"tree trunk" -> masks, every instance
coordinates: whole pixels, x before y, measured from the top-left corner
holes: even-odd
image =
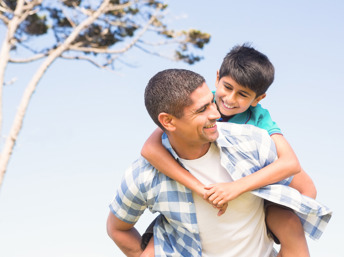
[[[21,0],[17,2],[17,6],[14,12],[14,16],[13,17],[9,22],[7,26],[7,31],[6,36],[3,42],[0,53],[0,139],[2,138],[2,134],[3,114],[3,107],[2,103],[3,91],[3,87],[5,82],[4,80],[6,68],[10,57],[10,51],[13,44],[14,36],[16,30],[19,25],[20,21],[20,16],[23,10],[24,2],[24,0]],[[1,181],[0,184],[1,186]]]
[[[94,22],[104,11],[109,4],[110,0],[104,0],[100,7],[90,16],[76,27],[66,40],[62,44],[49,54],[47,58],[42,64],[33,77],[29,83],[24,93],[16,114],[12,127],[8,136],[7,136],[5,144],[0,157],[0,188],[1,188],[6,170],[17,138],[22,126],[25,115],[31,98],[36,88],[38,83],[46,71],[49,67],[64,51],[68,50],[68,48],[71,44],[74,41],[81,31]]]

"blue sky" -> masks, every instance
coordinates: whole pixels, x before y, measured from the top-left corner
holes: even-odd
[[[97,69],[87,63],[60,60],[55,62],[40,83],[30,105],[0,193],[0,256],[9,257],[79,257],[96,257],[124,256],[107,236],[105,229],[108,207],[126,167],[139,156],[142,144],[155,127],[146,112],[143,102],[143,93],[146,83],[156,72],[168,68],[186,68],[196,71],[205,77],[210,88],[214,89],[215,76],[224,56],[234,45],[249,42],[258,50],[266,54],[275,66],[276,72],[275,80],[262,104],[271,114],[296,152],[303,167],[313,179],[318,189],[318,200],[331,208],[335,213],[320,241],[308,240],[312,257],[343,257],[341,250],[344,208],[342,204],[343,159],[344,127],[343,108],[341,103],[344,92],[344,49],[344,2],[339,0],[319,1],[271,1],[232,1],[176,0],[171,2],[168,17],[171,27],[178,29],[197,28],[212,34],[211,43],[203,50],[204,61],[192,66],[165,60],[136,51],[127,54],[125,60],[135,67],[118,65],[115,73]],[[38,65],[27,67],[16,65],[8,68],[8,79],[17,77],[16,84],[6,87],[4,92],[5,134],[7,133],[24,88]],[[137,224],[141,232],[150,222],[152,217],[148,210]]]

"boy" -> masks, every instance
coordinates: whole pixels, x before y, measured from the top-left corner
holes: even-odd
[[[276,161],[262,169],[248,176],[231,183],[221,183],[205,186],[177,163],[161,144],[161,131],[155,131],[145,144],[142,150],[141,154],[161,172],[184,185],[221,210],[218,215],[223,214],[226,210],[227,203],[244,193],[279,181],[291,176],[295,175],[290,185],[301,193],[312,198],[316,198],[316,190],[309,176],[302,170],[292,149],[282,135],[280,130],[272,120],[267,110],[260,107],[259,102],[265,98],[268,87],[272,84],[274,77],[274,67],[266,56],[246,44],[242,46],[236,46],[225,57],[220,69],[217,73],[215,101],[222,118],[218,121],[244,124],[252,124],[268,131],[276,146],[278,157]],[[266,208],[266,223],[272,233],[281,243],[280,256],[309,256],[308,248],[303,229],[299,219],[291,210],[267,203]],[[145,256],[154,256],[154,251],[151,239],[144,253]]]

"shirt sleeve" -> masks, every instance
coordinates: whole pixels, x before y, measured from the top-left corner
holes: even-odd
[[[260,104],[259,103],[256,107],[252,107],[251,110],[252,120],[254,121],[256,126],[265,130],[269,133],[270,136],[274,134],[282,134],[281,130],[276,123],[276,122],[273,121],[268,110],[263,108],[262,108]]]
[[[260,162],[262,166],[261,165],[262,168],[269,165],[277,159],[277,154],[276,147],[274,143],[274,142],[269,135],[265,132],[266,133],[261,133],[261,135],[259,136],[255,136],[255,138],[261,138],[261,140],[257,140],[257,147],[259,155]],[[292,177],[290,177],[275,183],[277,184],[288,185],[291,183]]]
[[[139,218],[147,207],[145,193],[144,195],[145,187],[144,183],[141,183],[142,179],[141,177],[143,172],[140,170],[142,169],[140,163],[142,161],[138,160],[128,169],[127,169],[119,187],[112,201],[109,206],[111,211],[116,217],[125,222],[132,224],[136,223]]]

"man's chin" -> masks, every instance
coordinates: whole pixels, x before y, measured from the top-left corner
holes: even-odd
[[[219,136],[219,134],[217,130],[213,135],[209,136],[208,137],[209,142],[215,142]]]

